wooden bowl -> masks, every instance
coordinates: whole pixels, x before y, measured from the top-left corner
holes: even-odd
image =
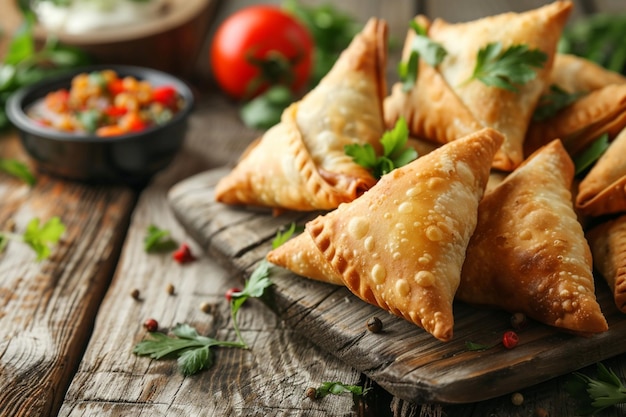
[[[72,34],[61,32],[54,33],[63,44],[78,47],[92,56],[96,60],[95,64],[116,64],[149,67],[180,76],[189,76],[194,69],[205,41],[218,0],[168,0],[166,10],[155,19],[145,23],[82,34]],[[44,42],[49,32],[39,24],[34,31],[38,42]]]

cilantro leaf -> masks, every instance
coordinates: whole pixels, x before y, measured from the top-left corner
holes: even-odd
[[[177,324],[172,330],[172,335],[168,335],[160,332],[151,332],[148,338],[141,341],[133,348],[133,353],[140,356],[148,356],[157,360],[174,356],[178,358],[177,360],[181,373],[186,376],[192,375],[213,365],[213,355],[209,348],[214,346],[231,347],[242,347],[241,343],[233,342],[219,341],[209,337],[201,336],[197,333],[196,329],[187,324]]]
[[[579,408],[578,413],[585,416],[589,415],[593,415],[609,407],[619,404],[626,403],[626,388],[622,382],[614,372],[601,363],[597,363],[597,380],[579,372],[575,372],[572,379],[565,384],[565,389],[568,394],[578,401]]]
[[[351,393],[356,396],[362,396],[369,392],[370,388],[364,390],[362,386],[345,384],[341,382],[323,382],[316,390],[315,398],[323,398],[331,394],[336,395],[340,395],[346,393]]]
[[[610,146],[608,134],[606,133],[598,138],[587,147],[582,153],[578,154],[574,157],[575,175],[579,175],[594,163],[608,148]]]
[[[272,242],[272,249],[276,249],[292,237],[296,233],[300,233],[303,228],[301,227],[297,227],[295,223],[291,223],[290,228],[283,232],[279,230],[276,235]]]
[[[554,84],[550,86],[549,92],[541,96],[532,117],[534,121],[542,121],[548,119],[556,114],[562,109],[568,106],[586,94],[585,92],[568,93],[557,85]]]
[[[380,178],[394,169],[406,165],[418,157],[417,152],[412,148],[406,146],[409,134],[408,127],[404,118],[400,117],[393,129],[384,133],[380,141],[383,146],[383,156],[377,156],[373,147],[369,144],[360,145],[358,144],[351,144],[344,147],[345,153],[353,158],[356,163],[370,170],[376,178]]]
[[[0,170],[8,174],[18,178],[30,186],[34,186],[36,182],[36,178],[27,165],[17,160],[13,159],[0,159]]]
[[[413,19],[410,23],[411,28],[414,30],[415,34],[411,43],[410,52],[408,60],[400,62],[398,66],[398,73],[403,87],[403,91],[409,91],[414,85],[418,74],[419,60],[420,56],[426,62],[433,67],[439,65],[448,53],[440,44],[435,42],[428,37],[426,29],[420,25]]]
[[[174,250],[178,247],[178,243],[170,237],[170,232],[164,229],[162,229],[154,225],[150,225],[147,229],[147,233],[144,239],[144,248],[146,252],[162,252]]]
[[[534,68],[542,68],[547,59],[547,54],[538,49],[531,49],[525,44],[517,44],[504,49],[501,42],[494,42],[487,45],[478,51],[476,63],[472,75],[460,85],[464,85],[475,79],[481,81],[486,85],[501,88],[509,91],[518,92],[517,86],[528,82],[534,79],[536,75]]]
[[[36,252],[38,261],[45,259],[50,255],[52,245],[57,244],[66,228],[65,226],[58,217],[54,217],[40,226],[40,222],[38,218],[34,218],[29,222],[23,235],[23,241],[31,247]]]

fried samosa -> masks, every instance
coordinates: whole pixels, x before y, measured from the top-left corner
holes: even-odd
[[[612,292],[616,307],[622,312],[626,313],[626,215],[622,215],[618,217],[604,222],[595,226],[587,232],[587,236],[591,249],[593,257],[593,261],[597,271],[601,274],[606,281]]]
[[[617,72],[611,71],[597,64],[590,60],[572,54],[556,53],[550,79],[550,85],[556,85],[568,93],[587,93],[614,84],[626,84],[626,78]]]
[[[608,148],[586,175],[580,182],[576,199],[576,208],[583,214],[587,216],[596,217],[607,214],[626,212],[626,163],[625,159],[626,151],[626,128],[624,128],[610,144]]]
[[[562,109],[552,117],[539,121],[534,121],[530,124],[524,146],[526,154],[530,154],[541,147],[555,139],[560,138],[570,155],[575,156],[587,147],[602,134],[607,133],[611,140],[626,126],[626,84],[612,84],[593,91],[578,99],[568,106]]]
[[[523,161],[523,143],[532,114],[541,94],[548,84],[557,44],[573,4],[568,1],[557,1],[551,4],[523,13],[506,13],[463,23],[451,24],[441,19],[434,20],[428,29],[428,36],[446,50],[447,54],[441,63],[433,70],[421,61],[415,85],[411,91],[405,93],[399,83],[393,86],[391,95],[385,100],[386,121],[389,125],[401,115],[408,121],[412,135],[439,142],[445,143],[482,127],[491,127],[503,133],[505,140],[494,160],[494,168],[510,172]],[[535,69],[535,77],[520,85],[515,85],[515,91],[488,85],[472,77],[477,62],[479,50],[499,41],[503,50],[521,44],[531,49],[537,49],[546,54],[546,60],[541,67]],[[406,45],[416,36],[411,28],[405,42],[404,59],[408,59]],[[429,22],[420,17],[421,22]]]
[[[494,307],[514,313],[523,313],[529,317],[548,325],[583,335],[607,331],[607,323],[595,296],[591,252],[575,213],[570,190],[574,174],[573,162],[559,140],[555,140],[531,156],[499,185],[485,195],[478,208],[478,223],[468,246],[456,299],[475,305]]]
[[[381,148],[380,139],[385,129],[382,112],[382,102],[386,92],[385,72],[387,57],[387,37],[388,27],[385,21],[372,17],[342,54],[329,72],[316,87],[284,111],[280,123],[269,129],[261,138],[250,145],[231,172],[219,182],[215,192],[216,200],[227,204],[260,206],[301,211],[327,210],[336,208],[340,203],[352,201],[377,182],[368,170],[354,162],[352,158],[345,153],[344,146],[350,144],[369,144],[377,150]]]
[[[326,281],[336,283],[338,277],[359,298],[416,324],[444,342],[452,339],[454,320],[452,310],[453,298],[459,283],[461,269],[467,244],[476,224],[477,208],[486,186],[493,157],[503,141],[503,136],[493,129],[486,128],[437,148],[430,153],[382,177],[379,182],[361,197],[307,223],[303,234],[289,241],[268,254],[268,260],[289,268],[296,263],[296,270],[303,271],[311,266],[303,267],[304,259],[296,254],[304,252],[309,262],[317,262],[308,247],[313,243],[334,272]],[[320,265],[313,274],[319,279],[323,278],[325,265]]]

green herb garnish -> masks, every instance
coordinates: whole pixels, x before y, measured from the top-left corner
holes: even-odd
[[[358,385],[352,385],[346,384],[339,382],[323,382],[316,390],[315,394],[315,398],[323,398],[330,394],[337,395],[341,395],[345,393],[350,393],[358,397],[364,396],[368,392],[372,389],[370,388],[365,389]]]
[[[528,45],[524,44],[513,45],[504,50],[501,42],[490,43],[478,51],[476,64],[473,71],[472,75],[460,85],[464,85],[475,79],[481,81],[486,85],[500,88],[515,92],[519,91],[517,86],[528,82],[536,77],[535,68],[542,68],[547,59],[547,54],[538,49],[529,49]]]
[[[610,146],[609,141],[609,137],[607,133],[605,133],[591,143],[584,151],[573,158],[575,167],[575,175],[578,175],[584,171],[600,158],[608,148]]]
[[[568,93],[557,85],[553,84],[550,87],[549,92],[541,96],[532,117],[534,121],[542,121],[550,118],[555,115],[562,109],[568,106],[586,94],[585,92]]]
[[[413,86],[418,74],[419,59],[422,59],[431,66],[435,67],[440,64],[447,54],[447,52],[440,44],[433,41],[428,37],[426,29],[419,25],[416,21],[412,20],[409,24],[415,33],[411,45],[409,59],[405,62],[401,62],[398,66],[398,73],[403,86],[403,91],[409,91]]]
[[[194,328],[187,324],[178,324],[172,330],[172,334],[168,335],[160,332],[151,332],[150,337],[136,344],[132,352],[140,356],[147,356],[158,360],[173,357],[177,357],[179,368],[182,374],[186,376],[194,374],[210,367],[213,363],[213,354],[210,347],[223,347],[248,349],[249,347],[243,338],[239,328],[237,316],[239,309],[248,299],[261,297],[272,284],[269,277],[272,264],[263,259],[251,274],[242,291],[232,293],[230,303],[231,315],[235,332],[237,336],[237,341],[222,341],[204,336],[200,336]],[[272,247],[276,248],[289,239],[296,230],[296,225],[292,224],[288,230],[282,233],[278,232],[272,243]],[[160,232],[158,228],[154,227],[154,232]]]
[[[575,399],[579,402],[579,415],[587,416],[595,414],[609,407],[619,404],[626,403],[626,388],[622,382],[614,372],[601,363],[597,363],[597,380],[579,372],[574,372],[574,377],[565,384],[565,390]]]
[[[382,143],[384,152],[382,156],[377,156],[372,144],[351,144],[345,146],[345,153],[353,158],[356,163],[370,170],[375,178],[380,178],[394,169],[405,165],[417,158],[417,153],[414,148],[406,147],[408,139],[408,127],[404,118],[400,117],[393,129],[384,133],[380,141]]]
[[[240,117],[246,126],[258,129],[268,129],[278,123],[279,123],[283,110],[291,104],[295,99],[294,95],[288,87],[277,84],[243,105],[240,110]]]
[[[11,232],[0,232],[0,252],[4,251],[7,245],[10,240],[20,241],[30,246],[37,255],[37,261],[42,261],[50,256],[52,246],[57,244],[66,229],[65,225],[61,221],[58,217],[53,217],[41,226],[39,218],[34,218],[27,224],[26,229],[22,235]]]
[[[60,73],[65,70],[90,63],[90,59],[82,50],[61,45],[55,38],[48,38],[42,48],[37,50],[35,46],[34,28],[36,19],[32,11],[25,9],[24,14],[24,22],[16,31],[8,47],[6,55],[0,65],[0,130],[9,127],[10,123],[6,114],[5,108],[8,97],[15,91],[24,86],[32,84],[46,78]]]
[[[147,252],[164,252],[173,250],[178,247],[178,243],[174,239],[170,237],[170,233],[168,230],[162,229],[154,225],[150,225],[147,229],[146,235],[144,238],[144,250]]]
[[[8,174],[20,179],[30,186],[34,186],[36,182],[36,178],[27,165],[17,160],[13,159],[0,159],[0,170]]]

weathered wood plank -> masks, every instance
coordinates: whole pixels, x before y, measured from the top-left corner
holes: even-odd
[[[87,341],[98,306],[111,279],[135,197],[133,191],[121,187],[95,188],[62,182],[40,175],[36,186],[32,188],[1,173],[0,200],[0,229],[6,231],[13,223],[16,232],[21,232],[34,216],[44,221],[58,215],[68,228],[48,260],[38,263],[33,252],[20,242],[11,242],[1,256],[0,267],[0,373],[0,415],[13,416],[39,416],[56,414]],[[0,157],[25,157],[16,152],[14,135],[4,135],[0,140]]]

